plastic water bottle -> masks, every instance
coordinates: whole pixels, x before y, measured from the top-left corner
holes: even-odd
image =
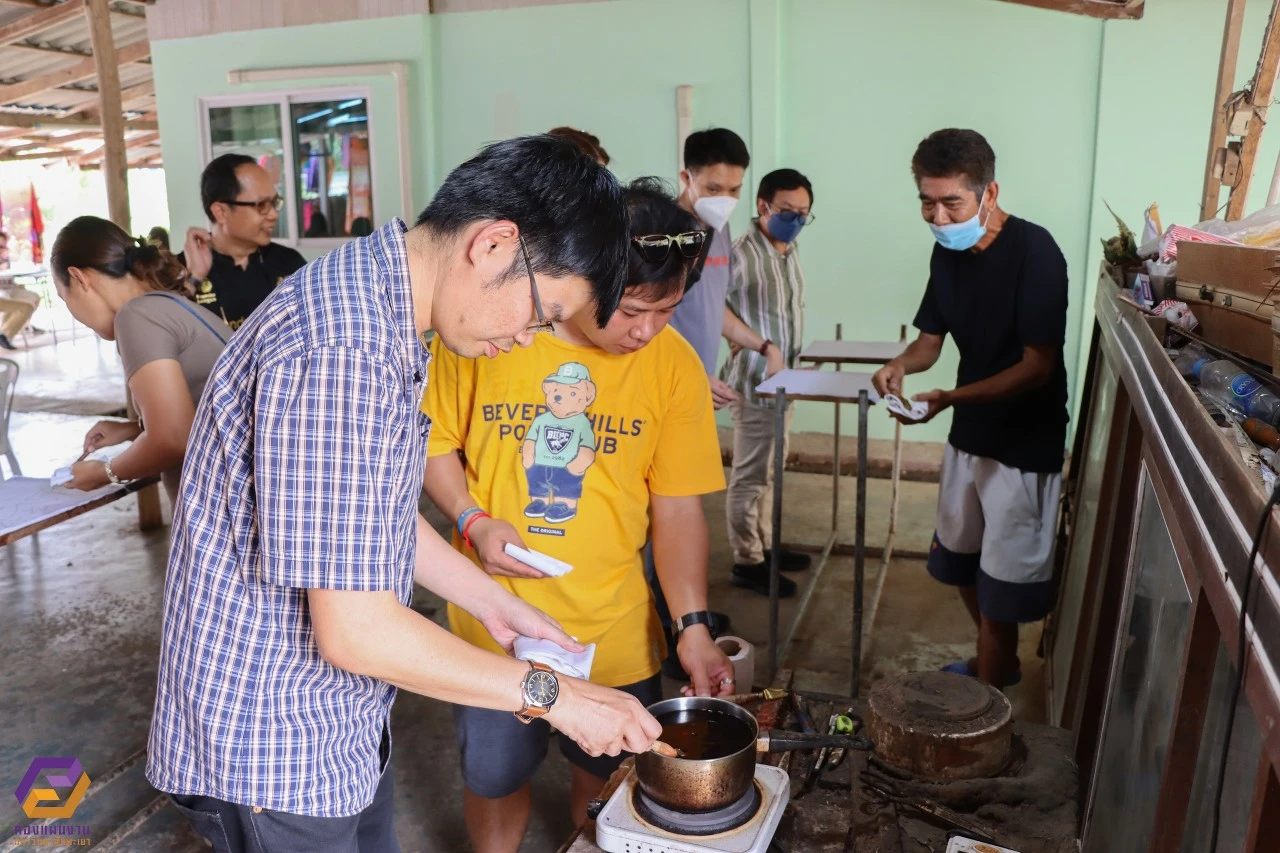
[[[1191,376],[1200,377],[1201,369],[1207,364],[1213,361],[1213,357],[1207,353],[1205,349],[1197,343],[1192,342],[1184,346],[1174,360],[1175,366],[1183,376]]]
[[[1216,360],[1203,365],[1199,368],[1200,389],[1220,402],[1237,418],[1251,417],[1256,418],[1274,426],[1280,424],[1280,398],[1261,386],[1257,380],[1228,360]]]

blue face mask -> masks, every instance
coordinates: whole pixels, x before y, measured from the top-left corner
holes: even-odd
[[[780,242],[788,244],[795,240],[805,224],[805,217],[799,213],[790,211],[783,211],[771,214],[767,224],[767,229],[771,237]]]
[[[963,222],[940,226],[929,222],[929,227],[939,245],[946,249],[954,251],[966,251],[976,245],[986,233],[986,221],[980,219],[982,212],[982,206],[980,202],[979,211],[971,218]]]

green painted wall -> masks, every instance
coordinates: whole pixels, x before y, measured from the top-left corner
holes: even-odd
[[[612,168],[622,177],[655,174],[675,179],[677,162],[675,88],[685,83],[694,86],[695,127],[725,125],[747,136],[750,119],[749,38],[746,0],[649,0],[639,3],[628,0],[436,16],[433,40],[437,53],[436,73],[439,84],[441,174],[489,141],[517,134],[541,132],[565,123],[597,133],[613,159]]]
[[[390,77],[340,75],[268,83],[232,85],[226,76],[232,70],[398,61],[409,62],[410,139],[413,148],[415,205],[424,205],[436,181],[431,120],[434,109],[430,57],[430,17],[407,16],[292,28],[238,32],[209,37],[156,41],[152,48],[173,238],[180,246],[187,226],[207,223],[199,199],[198,177],[202,167],[198,98],[206,96],[317,87],[361,86],[371,89],[375,221],[381,222],[401,211],[395,87]]]
[[[808,280],[807,337],[829,337],[841,321],[846,339],[894,340],[900,325],[911,323],[923,292],[933,240],[922,218],[908,165],[917,143],[932,131],[947,126],[971,127],[983,133],[995,149],[1002,207],[1050,229],[1068,260],[1072,284],[1069,331],[1079,328],[1087,238],[1088,202],[1092,171],[1101,28],[1097,21],[985,0],[794,0],[786,4],[783,25],[782,149],[778,164],[800,169],[814,182],[816,223],[801,237]],[[954,387],[957,354],[949,341],[938,365],[926,375],[908,379],[907,391]],[[943,439],[950,422],[949,416],[903,432],[911,439]],[[802,430],[826,426],[830,407],[811,406],[798,414]],[[892,435],[888,415],[872,412],[873,438]],[[1067,363],[1074,364],[1076,340],[1069,332]]]
[[[194,178],[199,169],[196,96],[240,90],[226,83],[228,69],[394,60],[410,61],[415,198],[420,207],[446,171],[490,140],[571,123],[600,135],[622,179],[654,173],[674,180],[676,171],[675,86],[694,86],[694,128],[723,125],[741,132],[754,153],[749,188],[768,170],[785,165],[803,170],[815,182],[817,223],[803,236],[803,254],[810,284],[806,320],[810,337],[827,336],[840,321],[848,338],[889,339],[912,318],[925,282],[931,240],[920,217],[908,168],[913,147],[928,131],[945,126],[972,126],[987,135],[997,152],[1002,204],[1009,210],[1048,227],[1064,250],[1071,272],[1068,367],[1084,362],[1079,337],[1090,329],[1099,240],[1115,229],[1099,200],[1105,197],[1136,227],[1144,205],[1158,199],[1167,222],[1195,221],[1225,0],[1160,0],[1140,22],[1104,22],[985,0],[616,0],[605,2],[364,21],[156,43],[153,48],[173,226],[202,221]],[[366,82],[374,87],[378,218],[398,206],[393,92],[389,81],[314,80],[289,86]],[[1250,4],[1239,81],[1251,76],[1265,22],[1266,4]],[[1274,132],[1264,145],[1251,202],[1261,204],[1280,143]],[[950,345],[938,367],[909,385],[914,389],[951,386],[956,354]],[[798,411],[797,429],[828,429],[831,409],[814,404]],[[942,439],[949,419],[908,431],[912,439]],[[873,436],[889,436],[888,419],[878,412],[872,416]],[[733,218],[741,234],[753,205],[747,200]]]

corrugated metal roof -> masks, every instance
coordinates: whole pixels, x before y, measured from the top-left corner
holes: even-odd
[[[0,159],[19,149],[24,156],[40,152],[32,146],[46,141],[58,148],[57,138],[87,132],[81,127],[44,126],[25,130],[21,136],[6,136],[5,115],[37,116],[51,119],[84,120],[97,106],[96,74],[74,74],[55,87],[7,98],[5,87],[80,68],[91,73],[92,43],[87,17],[75,14],[67,19],[29,35],[19,42],[0,46]],[[117,0],[112,5],[111,25],[117,52],[145,43],[147,36],[146,21],[138,5]],[[123,91],[152,81],[152,70],[148,60],[120,66],[120,81]],[[18,22],[43,10],[35,7],[14,6],[0,2],[0,27]],[[155,110],[154,94],[147,93],[128,99],[126,116],[135,118]],[[160,140],[154,139],[128,152],[130,161],[158,153]],[[101,138],[86,137],[74,138],[68,145],[77,149],[101,147]],[[137,139],[149,131],[135,131],[126,135],[128,139]],[[52,0],[46,5],[51,8],[63,0]],[[9,88],[8,94],[18,94]]]

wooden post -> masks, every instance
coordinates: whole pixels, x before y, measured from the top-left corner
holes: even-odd
[[[1280,0],[1274,0],[1258,66],[1246,103],[1252,110],[1240,152],[1240,162],[1237,180],[1230,192],[1226,216],[1226,220],[1237,220],[1243,217],[1246,208],[1248,191],[1253,174],[1256,157],[1266,122],[1280,64],[1280,22],[1276,19],[1280,10]]]
[[[109,0],[86,0],[85,9],[88,19],[96,68],[99,99],[99,110],[102,120],[104,147],[103,172],[111,220],[129,233],[131,222],[127,184],[127,163],[124,139],[124,123],[118,65],[110,21]]]
[[[97,75],[99,104],[104,143],[102,167],[107,196],[110,219],[128,233],[132,227],[127,182],[127,160],[121,91],[116,53],[110,20],[109,0],[86,0],[85,11],[88,20]],[[139,527],[144,531],[159,528],[164,524],[157,485],[151,485],[138,492]],[[132,396],[126,387],[127,412],[132,420],[137,418]]]
[[[1201,220],[1208,220],[1217,213],[1222,182],[1220,176],[1215,176],[1215,167],[1220,151],[1225,147],[1228,125],[1226,107],[1233,91],[1246,0],[1229,0],[1224,31],[1214,103],[1201,210]]]

